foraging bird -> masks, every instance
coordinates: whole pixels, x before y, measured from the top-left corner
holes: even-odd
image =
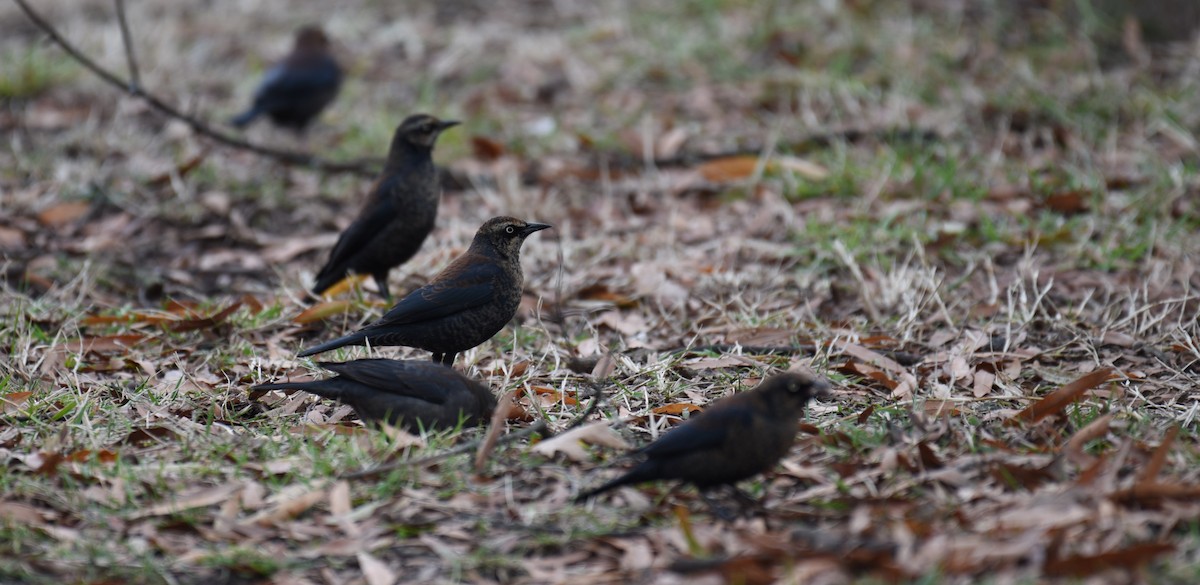
[[[456,354],[485,342],[502,329],[515,315],[523,290],[523,276],[520,265],[519,253],[524,240],[535,232],[552,227],[546,224],[530,223],[510,217],[494,217],[480,227],[467,251],[453,261],[428,283],[404,297],[380,319],[353,333],[309,349],[298,355],[304,357],[349,345],[391,346],[400,345],[420,348],[433,352],[432,360],[450,366]]]
[[[251,108],[229,121],[233,126],[241,128],[249,124],[260,115],[265,115],[277,126],[286,128],[301,134],[309,124],[337,95],[342,81],[342,70],[331,54],[329,39],[320,28],[309,26],[297,31],[292,52],[266,72],[256,92]]]
[[[498,402],[487,387],[449,367],[424,361],[405,361],[382,359],[363,359],[341,363],[317,362],[320,366],[338,374],[332,378],[299,382],[287,382],[257,385],[252,391],[294,389],[301,390],[350,405],[364,422],[387,422],[415,433],[433,428],[453,428],[461,422],[465,427],[487,423]]]
[[[703,494],[714,487],[732,484],[772,468],[789,450],[799,429],[799,420],[809,399],[827,396],[829,387],[827,382],[802,373],[786,372],[768,378],[751,390],[719,400],[697,415],[652,443],[636,451],[647,458],[622,476],[576,497],[575,502],[581,502],[617,487],[654,480],[675,479],[695,485]]]
[[[407,117],[395,131],[383,172],[372,187],[365,203],[354,222],[342,232],[326,263],[317,275],[313,293],[318,296],[345,277],[348,272],[372,275],[383,297],[390,298],[387,282],[388,271],[410,259],[419,249],[434,226],[440,197],[438,173],[430,154],[440,133],[460,122],[442,120],[424,114]]]

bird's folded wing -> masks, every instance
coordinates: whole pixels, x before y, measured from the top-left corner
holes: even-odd
[[[372,238],[384,231],[390,221],[394,220],[395,208],[392,202],[386,199],[373,201],[369,209],[364,209],[362,214],[339,236],[328,261],[317,276],[318,281],[322,279],[328,271],[343,272],[346,264],[354,254],[365,248]]]
[[[293,99],[297,96],[321,90],[338,82],[338,74],[335,68],[325,67],[307,67],[299,68],[280,65],[268,69],[255,95],[256,105],[267,106],[278,100],[288,100]]]
[[[447,390],[453,374],[449,372],[442,374],[435,371],[431,373],[428,368],[421,370],[399,361],[384,359],[368,359],[342,363],[319,362],[320,366],[336,373],[343,377],[367,386],[382,393],[408,397],[439,405],[445,403]]]
[[[502,273],[502,269],[494,264],[478,264],[470,267],[456,278],[432,282],[408,295],[400,301],[374,325],[389,326],[427,321],[444,317],[485,305],[493,299],[495,289],[494,282]]]
[[[637,451],[652,458],[667,457],[682,453],[691,453],[715,448],[721,445],[730,432],[735,432],[749,425],[752,414],[745,409],[719,409],[714,411],[704,412],[695,419],[665,434],[658,440]]]

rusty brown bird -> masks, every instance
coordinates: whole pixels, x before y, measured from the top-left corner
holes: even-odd
[[[576,497],[579,503],[616,487],[657,480],[679,480],[695,485],[703,493],[718,486],[729,485],[770,470],[788,452],[795,440],[805,406],[810,399],[827,395],[829,383],[802,373],[786,372],[769,377],[751,390],[719,400],[691,419],[634,453],[646,458],[623,475]]]
[[[363,359],[340,363],[318,362],[320,366],[338,374],[332,378],[299,382],[283,382],[254,386],[252,390],[302,390],[325,398],[339,401],[352,407],[364,422],[387,422],[415,433],[424,430],[454,428],[458,425],[475,426],[488,422],[497,404],[495,397],[487,387],[449,367],[425,361],[406,361],[382,359]]]
[[[432,150],[437,139],[443,131],[458,124],[458,121],[443,121],[429,115],[419,114],[408,117],[396,128],[383,173],[372,187],[366,201],[355,220],[342,232],[327,261],[318,273],[312,292],[318,296],[345,277],[350,272],[372,275],[383,298],[390,298],[387,278],[391,269],[407,261],[415,254],[434,227],[441,194],[437,170],[432,160]]]
[[[523,276],[520,264],[520,249],[527,236],[552,226],[546,224],[530,223],[511,217],[497,217],[489,220],[480,227],[467,251],[453,261],[427,284],[404,297],[380,319],[353,333],[301,352],[298,356],[303,357],[350,345],[394,346],[399,345],[421,348],[432,352],[434,361],[451,365],[457,353],[484,343],[502,329],[514,316],[519,305],[523,289]]]

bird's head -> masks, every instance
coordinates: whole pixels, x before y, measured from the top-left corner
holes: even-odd
[[[425,148],[432,149],[438,137],[443,131],[460,123],[461,122],[450,120],[444,121],[432,116],[424,114],[418,114],[407,117],[396,130],[396,137],[410,144]]]
[[[532,223],[511,217],[502,216],[493,218],[484,223],[476,233],[472,247],[484,246],[498,253],[502,256],[517,257],[522,244],[527,237],[536,232],[552,227],[548,224]]]
[[[328,50],[330,43],[328,38],[321,28],[314,26],[306,26],[299,29],[296,33],[294,47],[295,51],[300,52],[312,52]]]
[[[755,391],[761,392],[765,399],[782,414],[799,416],[810,399],[830,397],[830,385],[828,381],[810,374],[801,372],[785,372],[771,377],[763,381]]]

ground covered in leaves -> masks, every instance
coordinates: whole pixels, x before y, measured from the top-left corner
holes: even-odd
[[[1038,582],[1054,577],[1108,583],[1200,581],[1200,445],[1196,439],[1198,334],[1200,49],[1103,27],[1094,14],[1045,11],[1035,2],[508,2],[370,3],[328,14],[326,2],[152,0],[127,5],[144,88],[216,127],[246,103],[263,68],[287,50],[295,26],[322,22],[349,72],[342,95],[303,141],[260,125],[248,131],[249,141],[347,160],[380,158],[397,122],[417,110],[466,122],[443,136],[434,158],[447,170],[439,225],[421,252],[392,276],[393,291],[415,288],[463,249],[482,220],[500,213],[555,224],[525,243],[526,300],[512,328],[459,358],[457,367],[518,398],[504,433],[544,424],[545,430],[472,456],[485,429],[418,437],[363,428],[349,409],[298,394],[249,394],[250,384],[320,372],[296,351],[370,321],[386,309],[367,291],[312,305],[303,292],[369,185],[369,176],[315,172],[215,143],[97,79],[45,39],[14,3],[0,7],[0,244],[4,266],[0,308],[0,581],[40,583],[626,583]],[[797,447],[773,473],[745,484],[763,508],[732,523],[717,519],[692,489],[657,484],[621,490],[582,506],[570,497],[615,475],[624,447],[646,443],[712,401],[791,367],[809,367],[835,382],[834,399],[812,405]],[[114,73],[129,75],[112,2],[34,2],[61,34]],[[426,359],[424,351],[383,347],[372,355]],[[359,347],[323,359],[365,356]]]

